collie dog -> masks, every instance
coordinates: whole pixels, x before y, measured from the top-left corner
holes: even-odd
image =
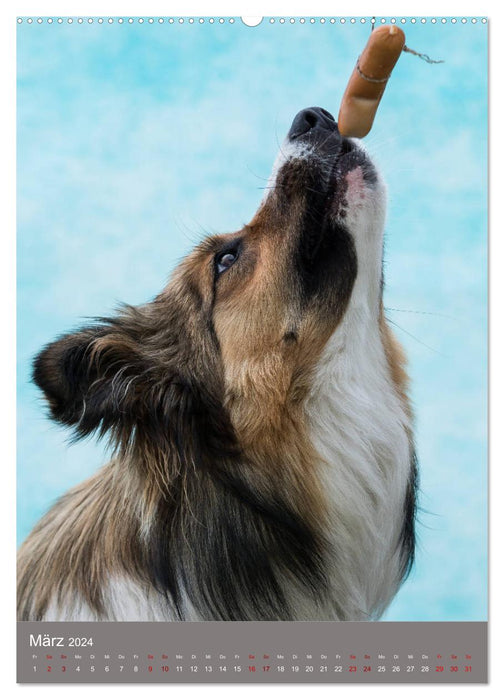
[[[74,429],[76,437],[108,435],[114,447],[112,460],[95,475],[63,496],[37,525],[20,549],[18,581],[19,620],[373,620],[381,615],[413,565],[417,473],[403,354],[384,317],[382,253],[386,187],[359,141],[342,137],[332,116],[321,108],[308,108],[297,114],[274,166],[268,189],[252,221],[238,232],[206,238],[182,261],[164,290],[151,302],[139,307],[122,306],[118,315],[64,336],[46,346],[34,361],[33,379],[44,392],[53,419]]]

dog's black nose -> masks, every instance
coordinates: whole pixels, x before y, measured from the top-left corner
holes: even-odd
[[[311,133],[315,134],[321,131],[337,131],[337,124],[333,116],[327,111],[318,107],[312,107],[300,111],[295,117],[288,133],[288,138],[292,140]]]

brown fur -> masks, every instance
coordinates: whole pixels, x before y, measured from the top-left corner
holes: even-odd
[[[111,462],[91,478],[71,490],[58,501],[57,505],[42,518],[20,550],[18,558],[18,619],[36,619],[42,616],[54,596],[62,604],[77,595],[103,612],[102,593],[106,575],[110,572],[126,570],[131,574],[138,576],[141,564],[138,551],[134,544],[139,533],[138,502],[136,495],[140,485],[134,472],[120,467],[117,462]]]
[[[322,333],[315,312],[299,322],[294,305],[284,298],[288,282],[288,254],[279,246],[281,234],[268,229],[265,222],[258,222],[233,235],[250,241],[248,257],[236,280],[230,273],[214,298],[214,322],[221,354],[219,358],[201,330],[201,311],[206,311],[212,296],[212,260],[216,249],[230,237],[214,237],[204,242],[180,266],[166,290],[149,306],[127,313],[125,322],[133,327],[127,335],[121,327],[97,336],[85,331],[64,339],[46,353],[45,370],[50,381],[57,381],[61,354],[78,341],[87,345],[90,364],[99,372],[109,357],[115,362],[127,361],[129,357],[143,357],[150,363],[147,381],[151,388],[162,381],[160,363],[169,364],[172,352],[178,364],[186,348],[193,368],[216,393],[223,392],[223,403],[229,415],[246,463],[254,465],[242,473],[253,489],[283,498],[291,508],[318,529],[325,518],[325,500],[314,470],[316,459],[305,429],[302,402],[309,384],[309,377],[331,328]],[[110,573],[125,573],[144,584],[144,563],[138,543],[147,524],[155,519],[160,497],[169,498],[173,481],[180,476],[183,467],[169,455],[163,455],[148,440],[132,443],[129,428],[112,427],[119,454],[99,473],[64,496],[31,533],[19,552],[19,619],[42,617],[54,593],[61,604],[76,592],[99,613],[103,611],[102,591]],[[169,318],[175,302],[178,314],[184,319],[182,346],[175,348],[167,340],[163,323]],[[129,391],[141,401],[146,381],[134,375]],[[296,329],[295,341],[287,334],[293,325]],[[270,456],[284,454],[282,461]],[[56,401],[48,394],[50,406]]]

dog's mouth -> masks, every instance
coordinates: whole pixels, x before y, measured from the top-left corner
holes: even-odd
[[[380,198],[374,196],[379,184],[378,173],[358,140],[344,137],[340,134],[334,116],[320,108],[309,108],[298,113],[294,119],[273,170],[272,189],[273,216],[277,216],[281,228],[293,232],[291,240],[295,240],[295,264],[301,280],[305,298],[326,298],[328,308],[344,308],[342,300],[348,299],[356,273],[356,260],[355,241],[361,234],[363,217],[371,215],[374,204]]]
[[[362,176],[368,185],[373,185],[376,181],[377,177],[375,168],[363,148],[354,140],[345,137],[341,138],[339,151],[335,157],[328,183],[329,187],[334,186],[349,173],[358,168],[362,169]],[[325,158],[322,152],[321,158]]]
[[[339,132],[333,137],[339,146],[337,153],[333,155],[326,154],[315,147],[313,155],[315,162],[315,172],[319,179],[319,186],[326,194],[325,212],[336,218],[345,218],[347,210],[349,189],[359,190],[359,194],[364,196],[364,188],[373,188],[377,180],[377,173],[371,161],[361,146],[355,140],[339,136]],[[328,174],[326,169],[330,167]]]
[[[370,187],[376,183],[377,175],[375,168],[365,151],[357,140],[341,136],[336,122],[330,113],[320,108],[310,108],[300,112],[295,119],[287,137],[294,146],[307,153],[307,166],[311,167],[318,186],[325,191],[329,198],[333,195],[337,197],[352,182],[346,177],[352,172],[358,170],[363,183]]]
[[[372,189],[377,181],[377,172],[365,151],[357,140],[341,136],[336,121],[330,113],[321,108],[313,107],[301,111],[295,117],[282,150],[283,162],[276,184],[280,184],[285,199],[292,201],[297,196],[305,196],[305,205],[310,211],[311,215],[320,222],[328,215],[333,218],[345,218],[347,211],[349,189],[360,190],[356,193],[365,197],[365,188]]]

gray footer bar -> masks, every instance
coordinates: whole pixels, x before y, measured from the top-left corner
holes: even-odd
[[[361,683],[487,683],[487,622],[18,622],[18,683]]]

